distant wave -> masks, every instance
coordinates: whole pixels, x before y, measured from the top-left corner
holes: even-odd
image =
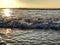
[[[33,23],[30,25],[26,23],[21,23],[15,22],[13,23],[0,23],[0,28],[13,28],[26,29],[49,29],[60,30],[60,23],[50,23],[46,24],[42,23]]]

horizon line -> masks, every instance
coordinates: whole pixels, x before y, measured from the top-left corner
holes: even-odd
[[[17,9],[28,10],[60,10],[60,8],[0,8],[1,9]]]

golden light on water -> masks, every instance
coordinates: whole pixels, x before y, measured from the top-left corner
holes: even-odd
[[[12,15],[11,14],[10,15],[11,11],[10,9],[3,9],[3,12],[4,16],[8,17]]]
[[[12,30],[10,29],[6,29],[6,33],[5,31],[6,35],[10,35],[12,32]]]
[[[0,43],[3,43],[3,45],[13,45],[13,43],[8,43],[5,41],[11,41],[11,36],[13,31],[10,29],[2,29],[4,30],[0,30]],[[5,37],[4,38],[4,36],[5,36]]]
[[[7,45],[14,45],[12,43],[8,43]]]
[[[0,33],[7,35],[11,35],[13,31],[10,29],[2,29],[4,30],[0,30]]]

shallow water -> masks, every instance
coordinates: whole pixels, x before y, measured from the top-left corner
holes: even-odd
[[[1,27],[0,32],[0,45],[60,45],[60,31],[50,30],[39,30],[37,29],[27,30],[13,29],[2,29]]]

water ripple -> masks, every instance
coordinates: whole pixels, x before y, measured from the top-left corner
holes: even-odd
[[[58,45],[56,44],[60,45],[60,31],[50,30],[38,30],[36,29],[32,30],[34,29],[30,30],[26,30],[12,29],[1,29],[0,32],[0,44],[5,44],[6,43],[8,45]]]

